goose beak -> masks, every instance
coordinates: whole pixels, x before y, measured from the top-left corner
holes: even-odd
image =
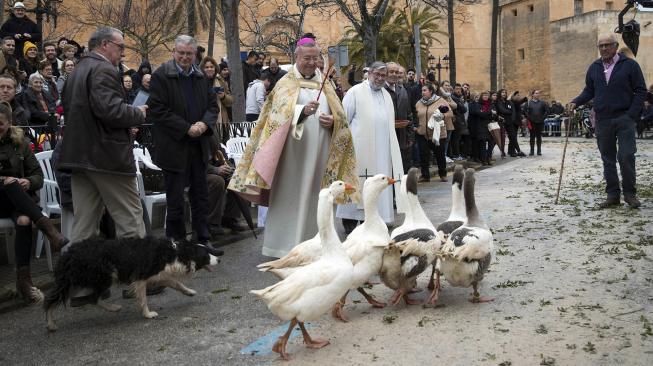
[[[350,194],[354,193],[356,190],[356,188],[350,184],[346,183],[345,186],[345,193]]]
[[[388,180],[388,185],[391,185],[396,183],[398,181],[394,180],[396,179],[390,178]]]

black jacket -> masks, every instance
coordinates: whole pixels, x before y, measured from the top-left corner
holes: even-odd
[[[27,126],[29,123],[31,117],[29,111],[25,109],[22,103],[22,95],[25,93],[21,93],[21,95],[17,95],[11,102],[12,112],[12,124],[15,126]]]
[[[270,76],[270,84],[268,90],[268,91],[272,91],[277,82],[284,76],[288,73],[280,68],[278,69],[277,73],[273,74],[270,70],[270,68],[267,69],[263,71]]]
[[[0,176],[12,176],[18,178],[24,178],[30,181],[30,188],[29,193],[34,197],[34,192],[39,190],[43,185],[43,173],[33,152],[31,151],[29,142],[25,137],[18,144],[10,135],[18,136],[19,127],[11,127],[4,137],[0,138],[0,163],[3,163],[0,167]],[[23,135],[21,131],[20,136]]]
[[[154,153],[154,161],[161,169],[177,172],[183,172],[186,168],[190,146],[194,139],[187,135],[188,130],[196,121],[189,121],[189,113],[187,109],[186,97],[182,91],[179,74],[176,64],[171,60],[161,65],[152,75],[150,90],[148,118],[153,124],[152,132],[155,144]],[[197,69],[193,69],[191,76],[193,80],[193,88],[202,121],[209,127],[199,139],[205,164],[211,155],[210,137],[213,133],[212,129],[218,117],[217,97],[210,86],[207,78]]]
[[[62,100],[66,125],[66,142],[62,148],[59,166],[63,171],[85,170],[126,175],[135,175],[135,166],[133,154],[133,145],[130,128],[144,123],[145,119],[138,109],[125,103],[121,77],[114,66],[97,53],[90,52],[82,58],[66,81],[62,94]]]
[[[478,140],[485,139],[489,140],[491,136],[488,129],[488,125],[491,121],[492,117],[492,113],[490,111],[486,112],[482,112],[480,102],[469,102],[469,124],[470,134]]]
[[[35,91],[31,88],[27,88],[22,97],[23,107],[28,110],[30,114],[29,125],[42,125],[47,123],[50,118],[50,113],[55,113],[56,100],[52,100],[51,95],[42,91],[41,93],[48,106],[48,112],[43,111]]]
[[[639,64],[633,60],[620,53],[619,58],[613,69],[609,83],[607,83],[602,60],[598,59],[590,65],[586,75],[586,85],[581,94],[572,101],[577,105],[583,105],[592,99],[597,120],[615,118],[626,114],[631,117],[634,121],[638,120],[647,94],[646,84]]]
[[[22,18],[18,18],[12,13],[11,13],[8,20],[0,27],[0,39],[8,36],[15,39],[16,55],[23,55],[23,47],[26,40],[36,44],[42,41],[42,33],[35,22],[30,19],[26,16]],[[19,39],[14,38],[17,33],[22,35],[25,33],[30,34],[31,38],[27,39],[23,36]]]
[[[467,108],[465,106],[463,99],[453,94],[451,96],[452,100],[456,103],[457,107],[453,112],[454,114],[454,118],[453,122],[455,130],[460,133],[464,133],[467,128],[467,124],[465,120],[465,113],[467,112]]]
[[[412,121],[405,128],[399,129],[395,129],[400,147],[403,150],[410,148],[411,144],[414,140],[413,122],[413,116],[410,98],[405,88],[400,84],[395,84],[395,90],[392,90],[387,83],[385,86],[386,91],[390,94],[393,104],[395,112],[395,120],[405,120]]]
[[[137,72],[132,75],[132,81],[133,85],[132,90],[137,90],[141,88],[142,86],[142,79],[145,74],[151,74],[153,71],[150,63],[146,60],[144,60],[139,66]]]
[[[542,100],[534,101],[532,99],[526,102],[524,112],[526,116],[532,123],[539,124],[544,123],[544,121],[547,117],[549,113],[549,109],[546,103]]]
[[[250,83],[255,80],[259,78],[260,74],[256,67],[256,65],[249,65],[244,61],[242,62],[243,76],[243,82],[244,86],[245,94],[247,93],[247,89]]]
[[[513,108],[514,110],[513,104],[511,101],[498,98],[495,104],[497,111],[498,115],[503,118],[503,124],[513,124]]]

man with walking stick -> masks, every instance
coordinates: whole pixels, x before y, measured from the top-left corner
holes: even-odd
[[[621,169],[624,200],[632,208],[638,208],[640,203],[636,196],[636,178],[635,163],[636,141],[636,121],[640,115],[647,92],[644,78],[639,64],[622,53],[617,53],[619,45],[614,33],[599,36],[597,47],[601,57],[590,65],[586,75],[586,85],[583,92],[569,103],[568,110],[574,110],[577,105],[582,105],[593,99],[596,116],[596,128],[597,142],[603,163],[604,176],[606,181],[607,199],[598,206],[602,208],[619,207],[621,193],[616,165],[618,160]]]

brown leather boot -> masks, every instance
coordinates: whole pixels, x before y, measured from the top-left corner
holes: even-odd
[[[16,287],[17,291],[25,301],[29,304],[35,304],[40,302],[44,299],[42,292],[32,284],[30,266],[23,266],[16,269],[17,274]]]
[[[51,221],[48,217],[44,216],[35,222],[36,227],[42,231],[47,238],[50,244],[53,251],[57,252],[70,241],[62,235],[54,226]]]

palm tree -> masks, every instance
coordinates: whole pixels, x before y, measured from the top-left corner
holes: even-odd
[[[439,25],[442,21],[442,17],[429,7],[421,7],[401,9],[390,7],[384,15],[378,37],[376,59],[397,62],[405,66],[414,67],[415,61],[413,25],[418,24],[420,28],[420,44],[422,63],[425,66],[428,55],[428,46],[434,42],[439,42],[435,35],[447,33],[439,29]],[[361,36],[353,28],[348,27],[341,43],[348,45],[351,62],[358,64],[364,64],[364,48]]]

